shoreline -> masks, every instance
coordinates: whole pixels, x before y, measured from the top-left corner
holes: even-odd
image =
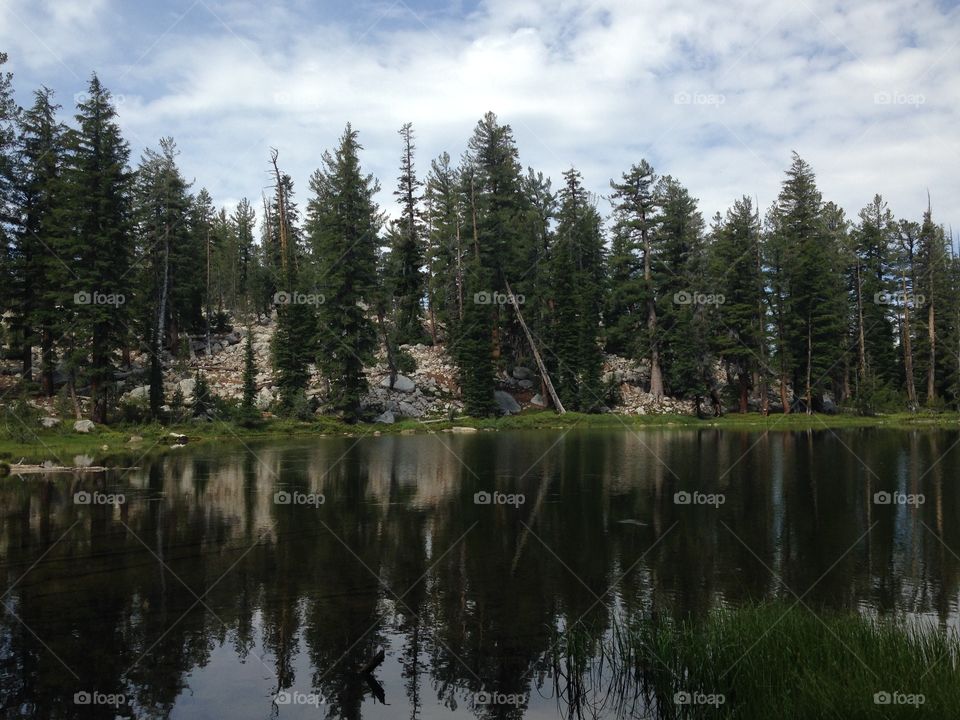
[[[10,439],[0,439],[0,475],[10,465],[52,462],[61,467],[75,467],[64,461],[69,457],[84,455],[95,465],[111,465],[108,460],[139,458],[212,442],[237,442],[310,437],[352,437],[446,433],[465,433],[518,430],[568,430],[573,428],[615,430],[725,430],[746,432],[823,431],[842,429],[878,428],[901,430],[929,430],[960,429],[960,413],[899,413],[866,417],[849,414],[773,414],[765,417],[758,413],[730,414],[717,418],[699,418],[687,415],[637,415],[568,413],[562,416],[546,409],[498,418],[474,418],[402,420],[392,424],[347,424],[330,417],[320,417],[309,422],[272,418],[253,428],[245,428],[231,422],[217,420],[165,426],[157,424],[100,426],[88,434],[62,428],[37,429],[34,441],[23,443]]]

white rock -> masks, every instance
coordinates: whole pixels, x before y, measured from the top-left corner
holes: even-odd
[[[85,419],[79,420],[74,423],[73,427],[76,432],[85,433],[89,433],[95,429],[95,425],[92,421]]]
[[[185,400],[191,399],[193,395],[196,383],[195,379],[191,378],[186,378],[178,382],[177,386]]]
[[[56,426],[60,424],[61,420],[59,418],[51,417],[43,417],[40,421],[42,426],[45,428],[51,428]]]
[[[531,399],[529,404],[534,405],[541,407],[546,407],[547,403],[540,393],[536,393]]]
[[[149,385],[142,385],[144,386],[139,386],[126,393],[124,397],[131,399],[149,398]]]
[[[505,414],[512,414],[520,412],[521,408],[513,396],[506,392],[498,390],[494,392],[494,398],[497,405],[501,412]]]
[[[461,426],[453,426],[450,431],[456,434],[468,434],[477,433],[478,431],[475,427]]]
[[[404,375],[398,374],[395,379],[392,389],[399,392],[410,393],[416,389],[415,383],[408,377]],[[384,388],[390,388],[390,376],[388,375],[382,379],[379,385]]]
[[[412,404],[402,401],[399,404],[399,411],[402,416],[412,418],[418,418],[422,416],[422,412]]]
[[[375,418],[374,422],[378,423],[389,424],[393,424],[395,421],[395,417],[392,411],[388,410],[383,413]]]

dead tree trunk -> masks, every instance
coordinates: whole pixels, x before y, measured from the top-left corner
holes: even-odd
[[[506,289],[509,295],[509,303],[512,305],[529,344],[535,361],[539,369],[543,381],[558,413],[565,414],[565,410],[559,397],[556,392],[548,373],[545,365],[535,344],[532,336],[524,320],[518,304],[513,293],[508,281],[505,280]]]
[[[859,395],[860,384],[864,381],[866,373],[866,363],[865,340],[862,288],[862,284],[859,258],[855,258],[856,270],[856,284],[857,290],[856,295],[858,319],[858,357],[857,380],[856,386]]]
[[[651,264],[651,249],[649,236],[646,226],[646,213],[644,212],[642,218],[643,225],[642,234],[642,239],[644,247],[644,279],[647,295],[647,327],[650,343],[650,394],[659,401],[664,395],[663,377],[660,362],[659,345],[656,337],[657,329],[657,320],[655,300],[653,294]]]
[[[909,404],[912,410],[916,405],[916,392],[914,379],[910,321],[909,296],[907,292],[906,273],[901,270],[901,284],[903,295],[903,313],[902,340],[906,386]]]

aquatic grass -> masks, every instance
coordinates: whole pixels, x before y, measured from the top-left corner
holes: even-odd
[[[588,668],[577,715],[600,717],[588,711],[605,695],[615,691],[628,698],[640,698],[641,713],[657,718],[733,717],[738,718],[943,718],[960,716],[960,678],[957,653],[960,642],[956,631],[906,619],[868,618],[853,612],[825,612],[815,614],[802,606],[776,603],[713,611],[704,618],[679,621],[657,617],[624,623],[602,635],[603,650],[567,667],[579,667],[601,656],[610,669],[598,685],[595,672]],[[555,652],[561,654],[584,652],[584,636],[592,635],[581,626],[564,635]],[[626,704],[637,711],[637,701]]]

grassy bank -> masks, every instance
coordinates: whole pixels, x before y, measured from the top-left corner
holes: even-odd
[[[160,424],[101,426],[88,434],[74,432],[70,421],[63,427],[48,429],[36,428],[34,433],[20,429],[13,437],[0,435],[0,461],[9,462],[23,459],[28,462],[57,461],[68,465],[75,455],[87,455],[101,462],[120,464],[143,456],[145,452],[163,452],[174,442],[169,433],[186,434],[191,444],[215,441],[247,441],[261,439],[332,435],[352,436],[382,434],[404,434],[438,432],[457,426],[486,431],[583,428],[610,429],[719,429],[756,432],[814,430],[868,427],[880,427],[901,429],[960,428],[960,413],[926,414],[905,413],[871,417],[848,415],[810,415],[800,414],[763,416],[755,413],[703,419],[681,415],[659,415],[633,416],[609,414],[593,415],[570,413],[561,416],[549,411],[528,411],[515,416],[479,419],[463,417],[452,420],[404,420],[390,425],[372,424],[348,425],[334,418],[325,417],[306,422],[274,418],[265,420],[256,428],[246,428],[234,423],[217,421],[166,426]],[[132,436],[141,437],[141,441],[129,442]]]
[[[790,610],[790,604],[778,603],[716,611],[700,621],[646,621],[612,633],[603,643],[590,642],[585,631],[569,632],[553,658],[556,668],[578,668],[578,677],[603,678],[602,687],[593,687],[591,682],[569,684],[570,674],[561,672],[565,685],[575,690],[568,697],[585,697],[617,690],[655,718],[735,717],[748,719],[839,718],[937,718],[960,717],[960,677],[957,670],[958,635],[926,625],[894,620],[868,619],[854,613],[813,613],[799,606]],[[600,646],[608,672],[601,676],[590,667],[587,652],[595,658]]]

